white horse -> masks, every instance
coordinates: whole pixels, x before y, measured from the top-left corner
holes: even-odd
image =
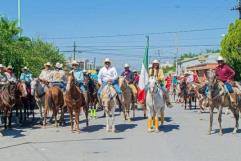
[[[101,93],[101,101],[104,108],[105,113],[106,117],[106,131],[111,132],[115,132],[115,127],[114,123],[115,115],[114,115],[116,103],[116,98],[117,94],[112,85],[108,84],[103,88],[103,89]]]
[[[39,109],[41,121],[43,120],[43,112],[42,114],[43,110],[45,101],[45,96],[44,98],[45,94],[44,87],[40,82],[39,79],[36,78],[32,80],[31,85],[31,95],[34,96],[34,97],[36,101],[37,106]]]
[[[159,130],[158,126],[159,128],[158,119],[161,114],[161,122],[162,126],[164,122],[164,117],[165,103],[162,90],[161,90],[155,77],[150,77],[149,79],[147,92],[146,97],[146,104],[148,115],[148,132],[152,132],[153,128],[152,127],[154,123],[154,128],[155,132],[158,132]]]

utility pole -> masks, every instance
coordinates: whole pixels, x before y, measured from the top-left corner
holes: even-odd
[[[76,44],[74,40],[73,51],[73,59],[76,60]]]
[[[96,69],[96,57],[94,57],[93,66],[94,69]]]
[[[241,21],[241,0],[238,0],[237,3],[237,5],[230,10],[234,10],[239,11],[239,18]]]
[[[18,27],[21,28],[21,0],[18,0]],[[21,32],[19,32],[19,38],[21,36]]]
[[[179,74],[181,73],[178,73],[177,69],[178,65],[177,63],[179,50],[178,43],[178,33],[176,33],[175,36],[175,43],[176,49],[175,60],[176,72],[177,76]]]

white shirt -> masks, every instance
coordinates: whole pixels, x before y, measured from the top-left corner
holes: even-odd
[[[98,81],[99,83],[106,82],[110,79],[113,80],[117,80],[118,76],[117,72],[115,67],[111,67],[107,68],[106,67],[102,67],[99,72],[98,77]]]
[[[12,75],[10,73],[6,72],[5,71],[6,78],[7,76],[8,81],[12,82],[16,82],[17,81],[15,76],[13,72]]]
[[[44,69],[45,70],[42,70],[40,74],[39,79],[44,80],[50,82],[52,82],[53,76],[53,71],[52,70],[48,70]]]

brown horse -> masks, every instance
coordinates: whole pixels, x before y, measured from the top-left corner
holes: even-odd
[[[209,71],[208,74],[208,90],[209,88],[208,97],[210,105],[210,124],[208,134],[211,134],[213,121],[213,112],[214,108],[217,108],[219,110],[218,113],[218,117],[219,127],[220,131],[219,132],[221,136],[223,134],[222,127],[221,122],[222,124],[222,113],[223,107],[228,107],[232,112],[234,116],[235,120],[235,126],[233,132],[233,133],[237,133],[239,126],[239,113],[238,104],[232,102],[231,97],[230,99],[229,93],[226,93],[224,87],[223,82],[217,80],[216,75],[214,71]],[[237,102],[237,100],[234,101]]]
[[[70,119],[71,129],[73,133],[75,129],[78,132],[80,132],[79,125],[79,118],[80,112],[84,110],[86,115],[86,126],[88,126],[88,108],[85,108],[86,104],[84,96],[80,91],[79,87],[75,85],[75,80],[73,74],[70,74],[68,77],[67,88],[66,86],[65,102],[67,106],[68,111],[70,116]],[[73,123],[73,111],[75,115],[75,128],[74,130]]]
[[[4,128],[7,129],[7,118],[8,120],[8,127],[11,128],[11,120],[13,107],[14,107],[17,101],[17,98],[26,97],[27,93],[25,84],[22,82],[14,83],[16,82],[10,82],[7,84],[2,86],[0,90],[0,109],[3,113],[4,124]]]
[[[51,110],[53,113],[52,117],[53,116],[55,120],[55,126],[58,127],[58,124],[57,115],[60,109],[61,113],[61,114],[60,118],[62,122],[64,115],[64,99],[63,94],[60,88],[56,87],[50,87],[46,92],[45,97],[45,101],[44,118],[43,125],[46,126],[47,122],[47,115],[49,110]]]

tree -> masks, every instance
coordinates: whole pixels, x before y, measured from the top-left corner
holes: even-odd
[[[236,22],[229,25],[228,33],[225,36],[221,43],[221,54],[225,59],[228,64],[236,71],[236,78],[237,80],[241,80],[240,78],[241,68],[241,20],[236,20]]]
[[[22,30],[17,27],[17,25],[16,21],[11,21],[5,18],[1,17],[0,18],[0,63],[1,63],[7,66],[8,65],[12,65],[17,76],[19,76],[23,67],[26,66],[31,70],[34,76],[38,76],[42,68],[44,63],[49,62],[53,63],[54,64],[57,62],[64,63],[65,61],[63,54],[59,53],[58,49],[52,44],[43,41],[39,39],[34,40],[30,40],[32,39],[28,37],[19,37],[18,34]]]

